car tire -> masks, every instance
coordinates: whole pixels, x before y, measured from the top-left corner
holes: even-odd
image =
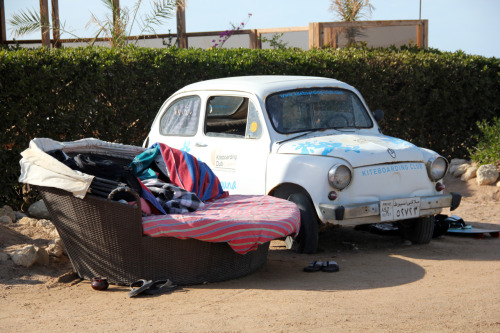
[[[318,219],[313,205],[308,196],[301,192],[297,192],[291,193],[287,191],[277,191],[274,196],[285,199],[295,203],[298,207],[300,211],[301,223],[299,234],[295,239],[289,236],[285,240],[287,249],[290,249],[298,253],[308,253],[312,254],[317,252],[319,238],[318,229]]]
[[[415,219],[400,221],[398,223],[398,228],[402,237],[416,244],[426,244],[430,242],[433,236],[435,223],[434,216],[429,216],[431,217],[426,217]]]

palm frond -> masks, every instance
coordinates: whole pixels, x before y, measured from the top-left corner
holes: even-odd
[[[109,40],[112,47],[119,47],[124,46],[127,42],[127,27],[130,25],[129,35],[138,16],[138,12],[143,0],[137,0],[132,11],[132,21],[129,21],[131,12],[126,7],[119,9],[116,5],[114,0],[100,0],[103,4],[112,15],[107,15],[102,21],[91,12],[91,20],[87,23],[86,28],[92,25],[97,26],[91,45],[102,35]],[[173,17],[177,5],[186,0],[154,0],[152,4],[152,8],[150,13],[141,18],[142,22],[140,36],[146,31],[155,32],[153,26],[162,24],[168,19]],[[12,27],[13,35],[16,37],[35,32],[46,26],[52,28],[50,24],[43,24],[39,13],[34,9],[30,10],[22,11],[18,14],[13,15],[9,22]],[[79,37],[69,32],[72,36]],[[62,32],[63,28],[58,30]],[[118,9],[120,11],[118,16]]]
[[[139,9],[142,3],[142,0],[138,0],[135,4],[132,12],[133,14],[133,15],[130,26],[128,35],[130,35],[132,31]]]
[[[101,1],[108,10],[113,13],[116,9],[115,8],[115,4],[113,0],[101,0]]]
[[[109,37],[109,32],[108,34],[109,28],[109,22],[107,21],[102,21],[95,16],[95,14],[91,13],[91,18],[85,27],[87,28],[92,25],[96,26],[97,30],[95,32],[91,42],[89,43],[92,47],[101,34],[105,34],[105,37]]]
[[[18,14],[14,14],[8,22],[12,27],[11,30],[16,38],[23,35],[35,32],[42,27],[41,19],[39,14],[36,10],[32,9],[33,10],[22,11]]]
[[[98,30],[102,31],[106,30],[106,22],[101,20],[94,15],[96,14],[91,13],[91,18],[87,23],[85,27],[86,28],[88,28],[93,25],[94,26],[96,26]]]
[[[361,19],[370,17],[374,6],[370,2],[370,0],[331,0],[331,4],[329,8],[342,22],[349,22],[360,21]],[[342,29],[345,33],[348,41],[348,45],[354,45],[356,37],[363,36],[363,33],[361,32],[362,28],[356,27],[347,27]]]
[[[329,10],[333,12],[340,20],[344,22],[357,21],[361,20],[362,18],[366,18],[370,16],[374,8],[374,7],[370,2],[370,0],[331,0],[331,4]]]
[[[173,17],[178,3],[184,0],[155,0],[152,5],[152,9],[150,13],[145,15],[142,19],[141,30],[139,34],[140,36],[146,31],[156,33],[153,26],[163,24],[167,20]]]

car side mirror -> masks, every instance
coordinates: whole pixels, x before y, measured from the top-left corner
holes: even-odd
[[[383,120],[384,116],[384,111],[379,109],[378,109],[373,112],[372,113],[372,114],[377,122],[381,122],[379,121]]]

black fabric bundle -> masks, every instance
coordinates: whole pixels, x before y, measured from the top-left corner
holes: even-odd
[[[73,169],[96,177],[91,185],[91,192],[101,196],[107,197],[111,191],[119,187],[127,186],[140,195],[142,190],[140,183],[128,166],[124,166],[100,156],[89,154],[78,154],[73,157],[67,156],[62,150],[54,150],[47,153],[57,159],[64,164]]]

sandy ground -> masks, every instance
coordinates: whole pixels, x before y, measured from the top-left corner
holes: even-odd
[[[15,267],[8,262],[0,266],[0,331],[5,332],[116,332],[120,331],[157,332],[297,332],[365,331],[396,332],[500,332],[500,239],[487,236],[483,239],[447,235],[426,245],[408,245],[395,235],[381,235],[344,228],[331,227],[322,231],[320,237],[321,252],[313,255],[297,254],[286,250],[282,241],[273,241],[267,263],[255,273],[242,278],[225,282],[179,288],[168,294],[128,298],[128,287],[112,286],[106,291],[94,291],[89,282],[75,279],[67,258],[47,267],[35,266],[30,269]],[[468,224],[488,228],[500,228],[500,188],[495,186],[477,186],[474,179],[466,183],[449,178],[446,190],[463,193],[462,205],[451,214],[460,215]],[[308,274],[302,270],[309,262],[317,259],[338,261],[341,270],[336,273],[317,272]],[[0,240],[30,241],[18,231],[3,228]],[[33,234],[29,238],[34,239],[39,235]]]

